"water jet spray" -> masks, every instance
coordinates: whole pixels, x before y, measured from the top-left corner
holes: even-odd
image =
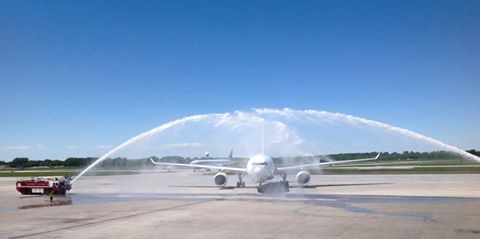
[[[78,176],[73,179],[71,183],[73,183],[88,171],[113,154],[133,144],[152,137],[172,128],[194,123],[206,123],[214,128],[224,127],[228,132],[235,132],[243,128],[244,131],[256,131],[260,122],[263,126],[262,133],[262,141],[266,140],[265,145],[262,142],[262,150],[268,150],[270,154],[272,145],[277,145],[281,152],[286,149],[293,154],[312,155],[308,150],[303,149],[299,146],[307,145],[308,142],[292,127],[287,123],[296,120],[302,120],[310,122],[329,123],[341,122],[353,126],[363,126],[401,135],[406,137],[424,142],[458,154],[465,158],[480,162],[480,158],[461,149],[424,135],[405,129],[377,121],[341,113],[333,113],[325,111],[307,110],[296,110],[287,108],[281,109],[274,109],[267,108],[263,109],[254,109],[248,112],[236,111],[232,113],[216,114],[203,114],[190,116],[171,121],[131,138],[113,149],[95,161],[81,172]],[[273,132],[264,133],[265,128]]]

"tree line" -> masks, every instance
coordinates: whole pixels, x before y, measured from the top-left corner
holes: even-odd
[[[43,167],[80,167],[88,165],[98,158],[91,157],[81,158],[68,158],[64,160],[53,160],[49,159],[41,160],[29,160],[29,158],[24,157],[16,158],[9,162],[0,161],[0,165],[5,165],[9,168],[20,168]]]
[[[417,160],[421,159],[423,160],[440,159],[444,159],[461,158],[456,153],[445,151],[421,152],[405,151],[401,153],[395,152],[391,153],[387,152],[382,152],[380,159],[385,160]],[[345,153],[328,155],[331,159],[338,160],[347,160],[359,158],[365,158],[372,157],[376,156],[377,152],[372,152],[370,153]],[[480,151],[472,149],[473,150],[467,150],[468,153],[475,155],[480,157]]]
[[[30,160],[25,157],[19,157],[21,158],[16,158],[9,162],[0,161],[0,165],[4,165],[8,168],[15,168],[20,169],[36,167],[46,167],[53,168],[57,167],[76,168],[80,168],[85,167],[89,165],[99,158],[92,157],[71,157],[64,160],[53,160],[49,159],[41,160]],[[102,168],[137,168],[142,167],[151,166],[150,158],[134,159],[130,159],[120,157],[116,158],[110,158],[106,159],[99,163],[97,167]],[[168,162],[175,162],[188,163],[193,160],[189,158],[185,158],[177,156],[168,156],[160,159],[160,160]],[[156,161],[159,158],[154,157]]]
[[[85,167],[94,162],[98,158],[92,157],[71,157],[64,160],[53,160],[49,159],[41,160],[30,160],[25,157],[20,158],[16,158],[9,162],[0,161],[0,165],[4,165],[4,167],[11,168],[51,167],[52,168],[56,167],[79,168]],[[460,158],[457,154],[451,152],[445,151],[421,152],[405,151],[401,153],[394,152],[392,153],[386,152],[382,153],[380,159],[383,160],[418,160],[445,159]],[[101,162],[97,167],[102,168],[134,168],[151,167],[152,165],[149,158],[133,159],[119,157],[117,158],[110,158]],[[374,157],[378,152],[370,152],[368,153],[351,153],[331,154],[326,156],[334,160],[346,160],[362,158]],[[156,160],[160,160],[165,162],[188,163],[199,158],[194,158],[175,156],[167,156],[162,158],[152,157]],[[466,151],[480,157],[480,151],[472,149]],[[282,158],[276,158],[275,160],[282,161]],[[300,159],[303,157],[297,157]]]

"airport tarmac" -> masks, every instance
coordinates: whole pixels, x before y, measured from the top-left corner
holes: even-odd
[[[230,188],[220,190],[213,185],[213,176],[184,170],[171,172],[150,172],[137,175],[109,176],[87,176],[76,181],[71,192],[66,196],[55,197],[52,205],[46,196],[23,196],[15,192],[15,178],[0,178],[0,238],[199,238],[397,238],[480,238],[480,174],[376,175],[315,175],[309,188],[293,187],[287,195],[266,195],[258,194],[252,183],[247,180],[247,188],[238,189]],[[229,185],[235,185],[236,177],[229,177]],[[288,178],[294,180],[294,174]]]

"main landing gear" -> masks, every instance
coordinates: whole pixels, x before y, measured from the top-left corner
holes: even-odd
[[[282,182],[287,189],[287,192],[289,187],[289,182],[287,180],[287,174],[281,174],[281,179],[282,177],[281,184]]]
[[[243,177],[244,175],[242,174],[238,174],[238,181],[236,186],[238,187],[236,188],[245,188],[245,181],[243,181]]]

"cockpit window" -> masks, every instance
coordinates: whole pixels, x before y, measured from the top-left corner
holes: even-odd
[[[267,163],[265,162],[259,162],[257,163],[252,163],[252,165],[255,165],[253,166],[258,165],[267,165]]]

